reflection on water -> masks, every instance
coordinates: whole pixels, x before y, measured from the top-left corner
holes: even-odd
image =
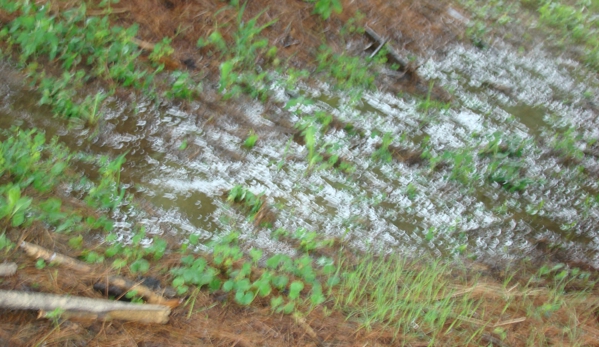
[[[65,128],[65,124],[49,117],[48,110],[36,106],[35,96],[12,85],[4,95],[0,109],[0,126],[7,127],[19,120],[25,126],[44,128],[50,134],[58,134],[70,147],[87,152],[116,155],[127,151],[127,164],[121,178],[135,188],[137,196],[150,202],[153,211],[143,218],[151,234],[166,230],[183,234],[196,233],[206,240],[221,232],[240,230],[249,245],[294,252],[290,246],[269,237],[270,230],[257,227],[225,203],[224,194],[236,184],[243,184],[255,193],[263,193],[277,216],[273,227],[291,231],[302,228],[331,236],[346,237],[359,247],[376,245],[412,255],[428,252],[439,255],[460,252],[481,257],[515,258],[528,254],[538,239],[569,245],[575,256],[599,266],[598,210],[593,193],[597,188],[593,178],[584,178],[577,167],[565,163],[547,148],[557,128],[567,125],[580,128],[580,136],[597,136],[595,111],[585,106],[597,100],[582,100],[582,93],[598,95],[594,81],[577,78],[570,62],[566,65],[542,55],[521,56],[507,49],[477,50],[456,46],[449,49],[443,60],[427,62],[418,72],[453,92],[455,99],[451,109],[434,111],[425,117],[418,109],[420,99],[408,96],[400,98],[389,94],[367,93],[359,105],[351,106],[346,97],[329,90],[303,86],[302,93],[316,97],[317,102],[303,111],[323,110],[362,132],[363,136],[332,128],[317,136],[317,142],[357,167],[353,175],[330,169],[308,169],[307,148],[294,140],[270,119],[285,118],[291,125],[300,118],[274,105],[266,111],[260,103],[247,101],[242,107],[233,105],[218,112],[199,101],[184,109],[171,105],[156,108],[143,100],[113,100],[100,133],[90,139],[87,131]],[[521,192],[509,192],[498,184],[481,179],[465,185],[450,179],[451,167],[433,169],[425,162],[410,166],[402,162],[380,163],[371,159],[384,133],[390,133],[401,148],[418,149],[427,137],[432,155],[465,148],[472,153],[474,174],[483,172],[490,162],[488,158],[475,154],[498,132],[506,139],[528,140],[522,151],[523,170],[536,181]],[[260,137],[253,150],[243,149],[242,144],[252,128]],[[128,230],[128,215],[121,215],[117,226],[122,233]],[[588,168],[597,167],[596,159],[589,157],[579,163]],[[274,90],[282,106],[287,100],[284,92]]]

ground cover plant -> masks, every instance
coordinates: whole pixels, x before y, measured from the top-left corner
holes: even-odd
[[[420,80],[413,66],[403,72],[387,63],[389,51],[382,45],[370,47],[363,36],[365,19],[382,12],[369,26],[394,28],[399,12],[405,21],[400,40],[387,30],[389,43],[404,50],[417,40],[423,51],[434,48],[432,36],[458,39],[429,18],[448,9],[418,2],[314,1],[273,3],[228,1],[214,2],[156,1],[151,10],[136,2],[32,3],[1,0],[1,52],[29,78],[43,111],[55,114],[60,140],[24,126],[36,122],[26,117],[19,128],[4,129],[0,136],[0,250],[3,260],[19,263],[17,275],[0,279],[0,288],[143,301],[135,290],[116,295],[91,290],[90,283],[116,273],[139,282],[158,282],[157,290],[174,295],[180,303],[164,327],[120,322],[81,322],[65,319],[62,309],[46,314],[47,320],[37,320],[34,313],[1,309],[0,344],[15,345],[371,345],[528,346],[551,345],[595,345],[598,339],[596,273],[591,265],[564,257],[555,239],[532,241],[541,254],[506,267],[473,261],[478,255],[470,252],[482,227],[468,225],[480,215],[493,221],[484,228],[504,227],[511,219],[497,219],[497,215],[517,215],[524,224],[549,219],[549,211],[560,207],[539,186],[569,192],[564,181],[585,186],[584,206],[577,202],[575,210],[588,212],[557,227],[573,236],[579,224],[591,224],[598,199],[593,182],[592,137],[572,125],[557,124],[542,135],[543,141],[514,132],[476,130],[451,145],[426,134],[459,113],[455,104],[439,96],[437,82]],[[431,211],[431,204],[451,204],[441,226],[428,225],[429,214],[417,215],[419,227],[409,234],[431,253],[419,252],[399,238],[392,249],[372,238],[359,243],[364,231],[385,229],[370,217],[384,211],[403,224],[407,218],[393,216],[395,209]],[[176,230],[177,212],[156,211],[146,199],[159,198],[174,206],[182,196],[171,192],[192,181],[199,191],[211,190],[216,208],[198,218],[205,222],[212,213],[216,231],[209,237],[191,228]],[[77,275],[57,264],[29,258],[18,248],[24,239],[90,263],[103,275]],[[592,19],[565,3],[522,1],[552,27],[572,30]],[[176,175],[159,181],[161,193],[144,188],[133,167],[146,163],[175,167]],[[370,110],[387,106],[376,97],[380,87],[395,94],[399,85],[404,92],[383,120]],[[453,221],[451,210],[480,191],[494,215],[478,202]],[[145,148],[125,133],[115,145],[112,135],[130,124],[136,134],[151,130]],[[490,32],[475,25],[467,32],[476,47],[485,49]],[[184,163],[211,168],[217,183],[188,170]],[[141,115],[115,116],[114,109],[134,102]],[[344,201],[349,210],[326,211],[325,199]],[[332,216],[326,223],[298,222],[306,214]],[[281,194],[267,178],[278,174],[290,194]],[[500,8],[499,23],[507,24],[515,8]],[[528,163],[546,158],[554,167],[540,170]],[[250,118],[236,117],[237,108],[259,110]],[[210,159],[223,153],[241,154],[218,164]],[[264,129],[277,127],[285,134],[283,142]],[[395,113],[398,109],[414,113],[407,123]],[[330,101],[318,93],[328,88],[338,100]],[[591,44],[580,28],[574,40]],[[427,181],[434,182],[436,199],[427,200],[431,190]],[[110,155],[91,155],[97,147],[107,149]],[[199,211],[206,202],[196,199],[191,209]],[[151,104],[158,113],[143,115]],[[452,194],[450,203],[440,197],[446,192]],[[338,112],[345,107],[357,111],[353,114]],[[389,180],[402,185],[387,190]],[[218,176],[222,173],[239,172],[238,176]],[[157,214],[170,215],[167,224]],[[360,190],[365,181],[373,190]]]

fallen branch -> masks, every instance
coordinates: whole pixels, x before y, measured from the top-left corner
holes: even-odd
[[[134,38],[133,39],[132,37],[131,42],[135,44],[141,48],[148,51],[153,51],[155,47],[155,45],[149,42],[141,40]]]
[[[310,337],[315,340],[318,346],[322,346],[323,345],[322,341],[314,331],[311,327],[301,315],[297,313],[293,313],[293,317],[298,325],[301,326]]]
[[[398,52],[389,44],[388,44],[387,40],[375,32],[374,30],[367,26],[365,26],[365,32],[368,36],[379,44],[379,49],[386,44],[387,46],[387,50],[392,59],[399,65],[401,69],[406,70],[408,67],[408,62],[400,56]]]
[[[36,245],[24,241],[19,245],[30,257],[44,259],[45,261],[65,266],[73,270],[91,274],[96,272],[94,267],[70,257],[57,253]],[[167,299],[146,286],[140,284],[119,276],[108,276],[106,280],[108,284],[119,288],[126,292],[134,290],[150,304],[166,305],[171,308],[177,307],[181,302],[177,299]]]
[[[88,273],[93,272],[94,268],[87,264],[74,259],[49,250],[37,245],[22,241],[20,247],[30,256],[36,259],[40,258],[44,260],[49,263],[53,263],[65,266],[73,270],[81,272],[86,272]]]
[[[369,58],[373,58],[385,45],[389,40],[389,38],[385,38],[385,40],[381,43],[379,45],[370,56]]]
[[[473,318],[470,318],[463,315],[458,315],[453,317],[455,318],[475,325],[483,326],[487,326],[492,328],[519,323],[526,321],[526,317],[522,317],[510,320],[499,322],[494,324],[490,324],[490,322],[485,321]]]
[[[0,308],[27,310],[40,310],[40,317],[46,317],[51,312],[58,309],[64,311],[60,313],[60,317],[101,320],[116,320],[114,319],[146,323],[154,323],[163,324],[167,323],[171,310],[169,307],[160,305],[144,305],[112,301],[108,300],[50,294],[0,290]]]
[[[7,276],[11,276],[15,274],[18,267],[16,263],[12,262],[10,263],[1,263],[0,266],[0,277]]]

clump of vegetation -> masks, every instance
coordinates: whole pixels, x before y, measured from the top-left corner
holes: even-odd
[[[29,2],[3,1],[0,5],[0,10],[16,14],[16,17],[0,30],[0,37],[6,41],[11,52],[18,56],[19,64],[26,68],[28,75],[41,94],[40,104],[48,104],[56,115],[77,121],[81,120],[94,127],[102,117],[102,106],[106,99],[113,95],[117,86],[132,87],[144,91],[148,96],[156,97],[155,76],[164,69],[163,59],[174,52],[167,37],[154,46],[153,50],[148,57],[155,68],[144,66],[139,58],[142,52],[137,43],[138,26],[123,27],[111,24],[108,16],[87,16],[88,4],[81,4],[63,11],[51,12],[50,6],[34,4]],[[173,83],[163,96],[188,100],[201,91],[201,84],[192,81],[188,73],[179,71],[172,72]],[[85,97],[80,97],[80,92],[86,84],[95,79],[99,79],[105,82],[106,89]],[[60,67],[59,71],[42,68],[47,60],[56,61]]]
[[[374,152],[372,156],[373,158],[374,159],[386,162],[391,162],[392,158],[392,155],[389,149],[389,147],[392,143],[393,139],[390,133],[389,134],[388,132],[383,135],[382,142],[379,148]]]
[[[304,0],[314,4],[314,13],[320,15],[322,19],[327,20],[331,15],[334,12],[338,14],[342,12],[343,9],[340,0]]]
[[[243,92],[253,97],[258,97],[263,100],[267,97],[268,93],[265,82],[268,73],[264,72],[255,73],[254,67],[257,57],[263,55],[272,59],[276,54],[276,47],[268,48],[268,40],[259,36],[262,31],[276,22],[276,19],[259,26],[258,21],[264,11],[246,22],[242,19],[245,8],[245,4],[238,10],[237,19],[237,29],[233,34],[234,45],[229,46],[220,32],[216,30],[206,39],[201,37],[196,44],[200,48],[214,48],[224,61],[220,66],[220,84],[219,89],[223,94],[225,99],[238,96]]]
[[[583,46],[583,52],[579,58],[595,70],[599,69],[599,41],[596,37],[595,32],[597,28],[596,23],[596,15],[599,10],[599,5],[594,1],[581,0],[570,2],[559,0],[522,0],[518,2],[506,2],[498,0],[487,1],[482,7],[478,1],[470,0],[461,0],[460,2],[473,12],[477,18],[469,28],[468,33],[475,45],[481,48],[485,47],[484,40],[493,30],[497,26],[505,26],[519,20],[518,13],[526,9],[532,10],[537,15],[543,29],[555,38],[554,42],[562,48],[567,44],[578,43]]]
[[[293,313],[303,301],[301,293],[307,286],[311,286],[309,301],[312,305],[319,305],[326,300],[319,281],[319,277],[332,275],[337,269],[331,260],[320,261],[321,270],[317,271],[313,268],[313,261],[308,255],[295,260],[286,255],[276,254],[265,260],[265,268],[258,267],[258,263],[264,258],[262,250],[254,249],[249,249],[249,257],[245,256],[239,245],[239,233],[231,233],[210,244],[212,255],[207,259],[189,254],[181,259],[182,266],[171,269],[172,274],[176,276],[173,280],[173,284],[181,294],[189,291],[189,285],[194,285],[198,291],[203,285],[213,292],[219,290],[233,294],[233,300],[240,305],[249,306],[257,296],[264,298],[270,297],[271,309],[278,313],[282,312],[288,314]],[[339,281],[327,281],[327,285],[331,287]],[[190,244],[197,244],[197,239],[190,239]]]
[[[263,207],[263,194],[256,195],[246,188],[241,185],[235,185],[230,191],[227,198],[228,202],[241,204],[247,211],[250,220],[253,220]]]
[[[246,139],[243,144],[243,148],[244,147],[248,149],[252,149],[255,145],[258,140],[258,136],[254,131],[250,131],[250,133],[248,137]]]
[[[317,58],[318,66],[317,71],[326,74],[330,78],[337,82],[336,86],[345,91],[350,93],[353,100],[357,101],[361,96],[363,90],[371,90],[374,86],[374,82],[377,74],[362,58],[336,54],[327,46],[321,46]]]

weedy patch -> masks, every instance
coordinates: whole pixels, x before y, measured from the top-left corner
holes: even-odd
[[[238,305],[248,306],[257,298],[270,298],[270,304],[273,312],[290,314],[308,301],[312,307],[318,305],[326,301],[320,279],[325,279],[337,271],[331,259],[319,260],[319,268],[313,269],[314,262],[308,255],[295,260],[286,255],[276,254],[264,260],[263,250],[250,249],[246,256],[239,246],[239,233],[231,233],[211,243],[209,247],[212,251],[207,261],[205,257],[198,257],[190,254],[180,259],[183,266],[171,269],[171,273],[176,276],[173,280],[173,285],[180,294],[189,291],[189,285],[193,285],[198,290],[205,286],[212,292],[221,291],[229,294]],[[338,281],[328,279],[325,288],[332,288]],[[198,240],[190,237],[189,243],[193,245],[197,244]],[[305,290],[309,294],[308,298],[301,293]],[[259,267],[260,262],[266,267]]]
[[[349,93],[353,102],[357,102],[361,98],[363,91],[374,89],[374,83],[377,73],[372,69],[370,64],[358,57],[352,56],[335,54],[328,46],[321,46],[317,58],[318,67],[317,71],[325,74],[328,78],[337,81],[336,86],[341,89]]]
[[[226,99],[238,96],[242,93],[265,100],[269,93],[266,83],[267,72],[256,73],[254,67],[258,58],[262,57],[273,60],[278,50],[275,46],[268,48],[268,40],[259,36],[262,31],[276,22],[276,19],[259,26],[258,21],[264,11],[245,23],[242,19],[246,4],[241,7],[237,9],[237,29],[233,34],[234,45],[230,46],[226,43],[224,38],[217,28],[208,38],[200,38],[197,43],[198,47],[204,49],[213,49],[213,54],[219,53],[221,58],[224,62],[220,64],[220,82],[219,90]]]
[[[275,219],[275,215],[265,203],[263,193],[256,195],[246,188],[241,185],[235,185],[230,191],[227,197],[227,201],[233,204],[239,204],[247,215],[249,220],[254,222],[257,225],[272,225]]]

